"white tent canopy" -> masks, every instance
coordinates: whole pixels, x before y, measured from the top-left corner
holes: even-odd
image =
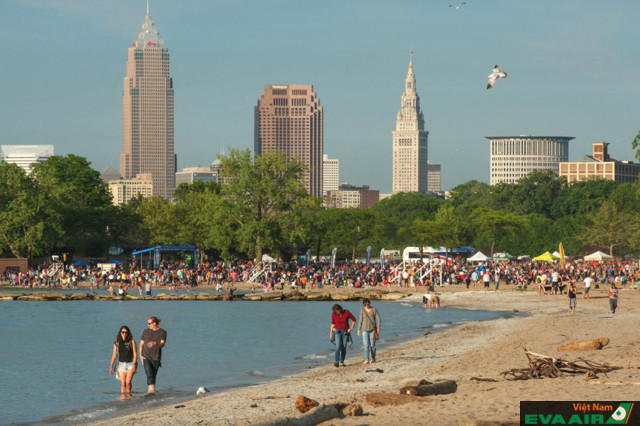
[[[277,263],[277,260],[273,258],[266,254],[263,254],[262,258],[262,262],[267,263]]]
[[[613,257],[607,254],[600,251],[596,251],[596,252],[586,256],[584,258],[585,261],[598,261],[609,260],[613,259]]]
[[[490,261],[491,257],[484,255],[482,252],[478,251],[477,253],[467,259],[468,262],[483,262]]]

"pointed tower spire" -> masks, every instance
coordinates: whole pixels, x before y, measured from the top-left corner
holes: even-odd
[[[411,48],[410,55],[410,60],[409,69],[412,70],[412,63],[413,53],[414,53],[412,49]]]
[[[147,15],[150,15],[150,13],[149,0],[147,0]]]

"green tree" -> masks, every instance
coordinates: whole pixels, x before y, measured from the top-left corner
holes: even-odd
[[[461,217],[457,214],[452,206],[441,206],[436,213],[434,220],[430,220],[426,221],[416,220],[413,227],[416,240],[421,248],[428,246],[438,247],[443,246],[449,251],[460,246],[464,243],[466,235],[466,229]]]
[[[512,213],[489,209],[480,208],[473,211],[472,216],[472,221],[476,235],[476,241],[490,243],[490,256],[493,257],[496,242],[499,237],[503,237],[510,238],[521,235],[530,230],[529,224],[525,218],[516,215]]]
[[[154,196],[146,198],[140,196],[129,201],[132,207],[140,218],[140,224],[135,231],[134,238],[138,241],[152,246],[161,245],[173,245],[179,243],[178,236],[178,221],[176,215],[176,207],[173,203],[158,196]]]
[[[84,158],[70,154],[66,157],[60,156],[54,156],[39,164],[34,165],[31,177],[38,188],[51,203],[51,208],[55,210],[61,221],[61,227],[58,244],[66,246],[89,255],[98,255],[104,252],[109,242],[108,229],[114,224],[117,208],[111,204],[112,197],[97,171],[91,168],[90,163]]]
[[[619,210],[615,202],[607,201],[599,209],[587,215],[588,224],[583,227],[583,231],[580,237],[585,244],[607,247],[610,255],[613,255],[614,248],[628,246],[631,238],[639,230],[638,223],[638,214]]]
[[[36,181],[26,174],[24,170],[14,164],[0,162],[0,243],[8,248],[13,255],[18,258],[28,258],[35,255],[43,255],[52,247],[61,231],[61,221],[53,207],[53,203],[49,200],[45,191],[41,191]]]
[[[227,182],[222,188],[222,201],[218,212],[219,224],[225,228],[226,236],[233,237],[232,241],[219,240],[221,251],[227,250],[233,245],[258,259],[262,259],[263,249],[281,251],[284,245],[293,243],[300,238],[301,229],[293,226],[295,216],[314,205],[316,201],[307,193],[302,182],[305,170],[304,166],[297,161],[287,159],[284,155],[277,153],[267,153],[257,156],[254,163],[250,151],[232,150],[228,156],[219,156]]]
[[[354,208],[355,209],[333,209],[332,221],[328,225],[328,236],[331,243],[339,246],[342,250],[351,252],[351,260],[355,260],[358,249],[364,249],[366,246],[365,242],[372,243],[376,242],[376,236],[378,235],[380,223],[377,214],[370,209],[366,210]]]

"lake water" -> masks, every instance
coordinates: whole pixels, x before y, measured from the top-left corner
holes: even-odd
[[[0,383],[0,423],[55,423],[62,424],[78,422],[193,398],[198,387],[205,386],[212,392],[274,379],[304,370],[305,366],[325,365],[333,362],[333,347],[328,337],[332,302],[108,301],[18,302],[0,302],[2,379]],[[146,396],[146,378],[141,365],[133,380],[133,400],[119,401],[120,382],[108,374],[113,342],[121,325],[129,325],[138,344],[148,316],[158,316],[168,335],[161,368],[158,375],[156,395]],[[464,322],[494,319],[505,314],[482,311],[467,311],[448,309],[426,310],[418,303],[373,301],[384,321],[378,348],[381,354],[389,345]],[[347,351],[347,357],[359,362],[362,358],[362,342],[354,333],[354,346]],[[341,304],[357,317],[362,306],[359,301]]]

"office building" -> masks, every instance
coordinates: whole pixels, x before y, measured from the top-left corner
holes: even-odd
[[[120,157],[120,173],[124,179],[129,179],[141,174],[151,174],[153,181],[153,194],[167,198],[171,198],[175,185],[176,159],[174,148],[174,91],[172,79],[170,75],[170,54],[152,20],[147,6],[147,13],[141,28],[128,52],[126,76],[124,80],[123,103],[123,151]]]
[[[104,183],[114,180],[117,180],[121,178],[120,173],[111,166],[108,166],[107,168],[102,171],[100,176]]]
[[[34,164],[41,163],[54,155],[54,145],[2,145],[0,148],[0,161],[16,164],[29,174],[31,173],[31,166]]]
[[[135,197],[139,194],[146,198],[153,195],[153,178],[151,174],[140,174],[133,178],[129,179],[120,179],[107,182],[107,184],[112,195],[112,203],[115,205],[125,204]]]
[[[441,192],[441,164],[433,164],[428,162],[427,168],[428,170],[428,183],[427,190],[428,192],[437,193]]]
[[[339,159],[329,159],[327,155],[323,153],[323,196],[326,197],[328,191],[334,191],[338,190],[339,184]]]
[[[640,164],[628,161],[620,161],[610,158],[608,151],[608,147],[609,143],[603,142],[592,143],[592,156],[584,155],[582,162],[561,162],[559,176],[565,176],[569,184],[577,181],[598,178],[616,181],[619,183],[633,183],[637,181],[640,173]]]
[[[183,183],[191,184],[197,181],[210,182],[218,182],[218,176],[217,172],[212,171],[211,167],[193,167],[189,168],[185,168],[180,172],[176,172],[176,188]]]
[[[371,190],[369,186],[365,185],[361,187],[356,186],[345,183],[341,183],[338,189],[328,191],[327,198],[327,202],[328,206],[338,208],[359,208],[366,209],[372,206],[378,202],[380,198],[379,190]]]
[[[323,109],[311,85],[266,85],[255,108],[254,151],[256,156],[269,152],[276,152],[284,154],[289,159],[295,159],[305,165],[304,184],[309,194],[318,197],[323,196]]]
[[[405,82],[405,89],[401,99],[401,108],[397,115],[396,124],[396,130],[392,132],[393,138],[393,164],[392,193],[407,192],[415,192],[426,193],[428,189],[428,172],[427,168],[428,156],[428,131],[424,130],[425,125],[424,116],[420,108],[420,99],[416,89],[416,80],[411,61]]]
[[[569,149],[569,142],[574,137],[546,136],[503,136],[499,137],[486,137],[490,142],[490,184],[494,185],[498,183],[514,183],[534,170],[551,170],[559,174],[559,163],[568,161]]]

